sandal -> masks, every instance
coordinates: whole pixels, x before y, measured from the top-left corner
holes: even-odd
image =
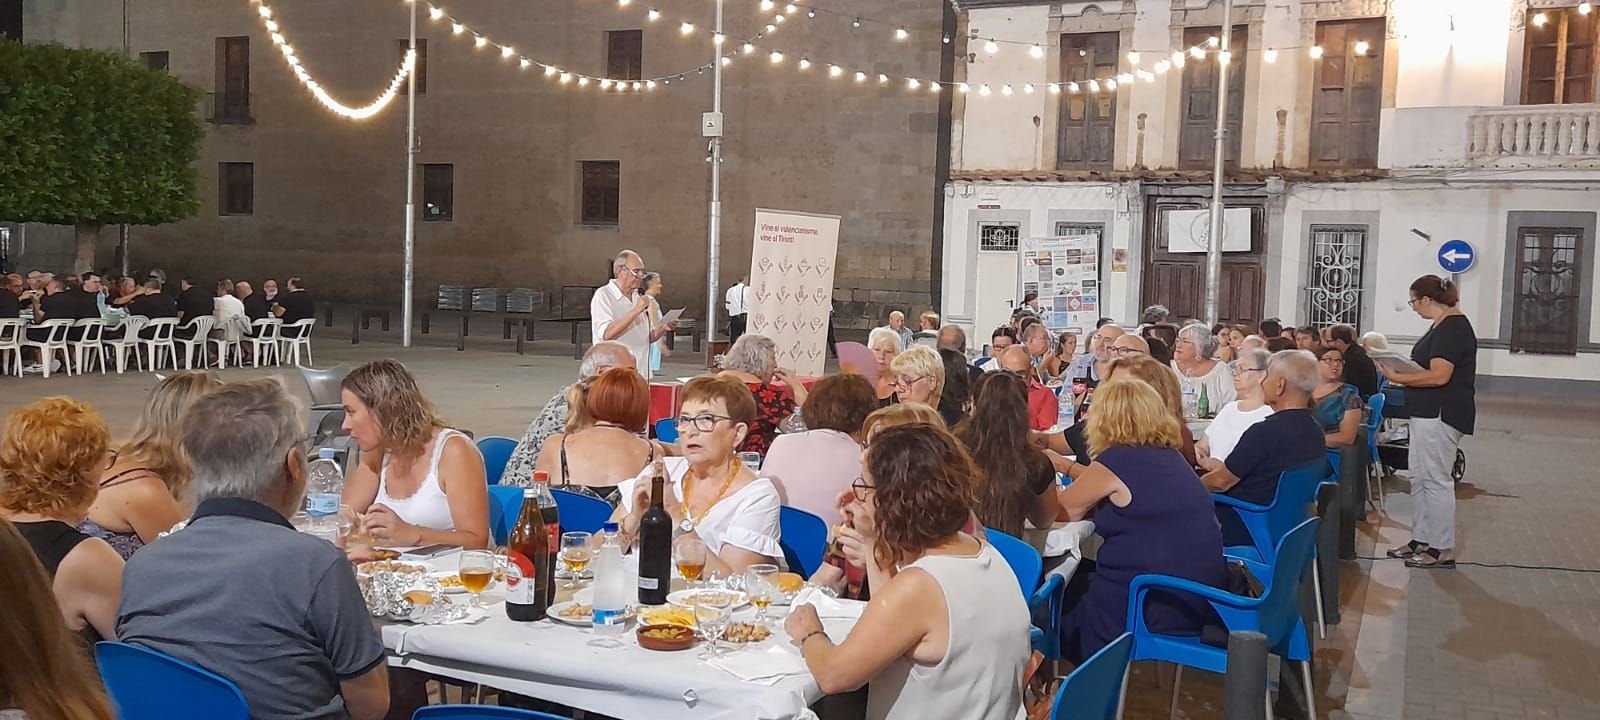
[[[1386,552],[1387,557],[1397,559],[1411,559],[1428,548],[1425,544],[1413,540],[1406,545],[1392,548]]]
[[[1453,554],[1448,551],[1442,551],[1436,548],[1429,548],[1406,560],[1405,564],[1409,567],[1421,569],[1455,569],[1456,563]]]

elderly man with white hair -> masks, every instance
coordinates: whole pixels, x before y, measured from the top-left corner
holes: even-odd
[[[571,385],[559,389],[530,424],[511,455],[501,477],[501,484],[530,487],[539,452],[548,438],[565,431],[569,413],[568,395]],[[621,367],[637,370],[635,357],[627,346],[615,341],[603,341],[591,347],[585,354],[580,364],[578,379],[594,378],[611,369]]]
[[[652,299],[641,291],[643,279],[649,274],[641,257],[632,250],[623,250],[612,260],[613,280],[596,290],[592,298],[590,307],[593,343],[598,344],[604,341],[617,341],[626,346],[635,357],[634,368],[644,368],[648,373],[650,346],[671,331],[676,323],[665,323],[652,328],[648,314]]]
[[[905,325],[905,314],[898,310],[894,310],[889,315],[887,328],[893,331],[900,336],[902,348],[909,347],[912,343],[914,339],[912,330]]]
[[[1205,474],[1202,480],[1208,488],[1257,505],[1270,505],[1276,495],[1280,475],[1285,471],[1313,463],[1326,463],[1325,437],[1320,426],[1309,409],[1312,394],[1321,381],[1317,358],[1308,351],[1286,350],[1273,355],[1267,366],[1266,378],[1262,383],[1263,398],[1274,413],[1246,429],[1222,466]],[[1219,506],[1218,513],[1223,531],[1224,545],[1252,545],[1251,537],[1232,509]]]

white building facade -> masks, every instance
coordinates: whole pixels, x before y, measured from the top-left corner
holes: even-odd
[[[1220,320],[1248,325],[1275,316],[1288,325],[1349,323],[1406,346],[1427,328],[1406,305],[1408,284],[1423,273],[1445,274],[1438,259],[1443,242],[1460,239],[1472,245],[1475,263],[1457,276],[1464,309],[1480,335],[1479,374],[1497,391],[1600,392],[1600,316],[1593,312],[1597,273],[1596,214],[1600,209],[1600,104],[1596,104],[1600,9],[1575,0],[1235,0],[1229,56],[1220,58],[1221,0],[1069,0],[1048,3],[964,0],[956,80],[967,84],[955,99],[942,269],[942,311],[983,343],[1021,297],[1016,240],[1035,236],[1095,234],[1100,238],[1099,290],[1105,316],[1134,321],[1145,304],[1164,303],[1179,317],[1203,317],[1204,253],[1175,252],[1174,238],[1195,231],[1193,211],[1209,207],[1219,66],[1229,72],[1226,207],[1231,236],[1248,226],[1248,248],[1224,253]]]

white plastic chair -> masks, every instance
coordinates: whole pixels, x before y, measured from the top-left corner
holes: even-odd
[[[117,365],[117,373],[122,374],[126,368],[127,353],[130,349],[134,351],[136,369],[139,363],[138,350],[140,341],[139,332],[150,322],[150,318],[140,315],[133,315],[124,320],[120,326],[123,330],[122,336],[118,338],[104,339],[101,344],[105,350],[114,354]]]
[[[154,371],[163,367],[163,356],[172,358],[173,368],[177,368],[176,349],[174,342],[174,335],[178,322],[176,318],[154,318],[144,328],[153,331],[150,338],[140,338],[138,342],[145,355],[145,365],[143,369]]]
[[[204,354],[215,319],[210,315],[199,315],[183,326],[183,330],[193,330],[194,334],[188,338],[174,336],[173,344],[174,348],[182,346],[184,354],[184,366],[191,370],[196,368],[196,357],[198,353],[201,366],[205,364]],[[179,366],[174,357],[174,369]]]
[[[81,375],[98,363],[99,369],[102,374],[106,372],[105,352],[103,341],[104,321],[99,318],[78,319],[74,324],[74,328],[81,331],[78,339],[69,339],[69,345],[72,351],[70,360],[74,363],[76,373]]]
[[[281,327],[280,342],[284,354],[280,358],[280,362],[285,355],[289,363],[296,365],[301,365],[301,348],[304,347],[305,361],[306,366],[312,364],[310,338],[316,322],[315,318],[306,318]]]
[[[243,339],[252,346],[253,363],[255,367],[260,368],[264,360],[268,363],[281,365],[281,356],[278,349],[280,339],[281,321],[276,318],[269,317],[255,320],[252,324],[253,332],[252,336]]]
[[[22,341],[25,334],[26,322],[20,319],[12,318],[8,319],[0,319],[0,375],[14,375],[18,377],[22,377]]]
[[[224,337],[210,339],[210,344],[215,350],[217,354],[217,369],[227,369],[229,355],[232,354],[236,360],[236,365],[243,365],[242,344],[240,340],[228,340],[224,334]]]
[[[33,329],[43,329],[48,331],[46,341],[35,341],[24,337],[23,348],[31,347],[39,350],[44,377],[49,378],[56,353],[61,352],[65,359],[64,365],[68,375],[72,375],[72,368],[68,351],[67,338],[75,320],[71,319],[51,319],[35,325]]]

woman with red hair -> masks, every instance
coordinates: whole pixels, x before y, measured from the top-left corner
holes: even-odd
[[[566,431],[552,436],[545,442],[538,457],[535,471],[546,471],[553,485],[593,495],[617,505],[616,485],[622,481],[633,478],[650,462],[664,454],[659,444],[641,438],[648,422],[649,388],[643,377],[632,368],[615,368],[573,385],[568,397],[569,407],[573,408]]]

